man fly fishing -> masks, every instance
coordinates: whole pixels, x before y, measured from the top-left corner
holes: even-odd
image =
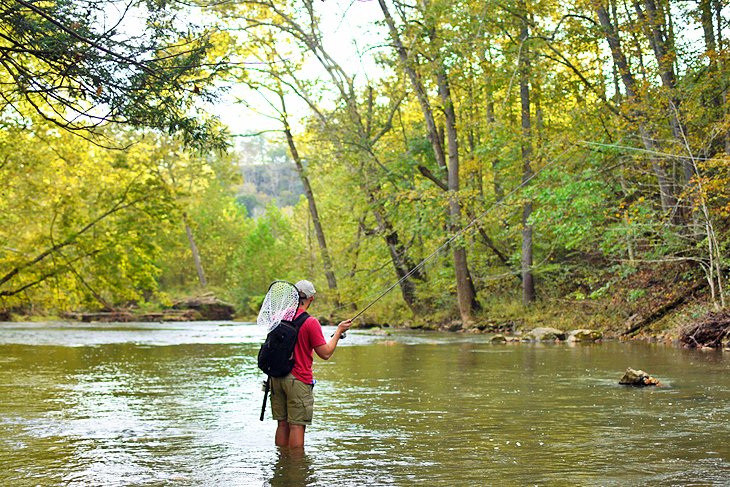
[[[329,341],[325,340],[320,323],[316,318],[308,315],[307,311],[314,300],[316,292],[313,284],[307,280],[301,280],[294,285],[298,299],[298,304],[292,318],[291,324],[298,329],[293,354],[293,367],[290,372],[282,377],[270,376],[271,396],[271,408],[273,419],[278,421],[274,444],[281,447],[300,448],[304,447],[304,438],[306,426],[312,424],[314,399],[313,388],[315,383],[312,372],[313,356],[314,351],[322,360],[328,360],[333,354],[342,335],[350,328],[352,320],[346,320],[339,323],[335,332]]]

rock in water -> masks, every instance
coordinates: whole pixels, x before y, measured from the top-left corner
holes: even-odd
[[[527,338],[538,341],[546,341],[565,340],[566,336],[565,332],[561,330],[555,328],[547,327],[538,327],[529,332],[526,336]]]
[[[496,344],[506,343],[507,341],[506,337],[504,335],[500,334],[495,334],[490,340],[491,343]]]
[[[645,372],[641,370],[636,370],[629,367],[624,374],[624,375],[619,382],[619,384],[624,385],[629,385],[641,387],[659,385],[659,381],[651,376]]]
[[[599,331],[587,329],[579,329],[573,330],[568,334],[568,341],[573,342],[594,342],[602,339],[602,333]]]

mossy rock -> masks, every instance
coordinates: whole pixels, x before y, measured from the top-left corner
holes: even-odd
[[[546,327],[539,327],[532,330],[526,334],[526,338],[537,341],[550,341],[561,340],[561,341],[566,339],[566,333],[563,331],[556,328]]]
[[[568,341],[573,342],[594,342],[602,339],[603,335],[601,331],[586,329],[577,329],[569,332],[568,337]]]

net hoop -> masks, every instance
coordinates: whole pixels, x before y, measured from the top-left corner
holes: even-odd
[[[299,293],[296,287],[292,284],[286,281],[282,281],[276,280],[270,285],[259,312],[257,319],[257,324],[263,327],[268,334],[279,325],[282,320],[292,320],[296,313],[299,303]]]

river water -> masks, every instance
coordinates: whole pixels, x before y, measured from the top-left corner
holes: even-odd
[[[316,486],[611,485],[730,485],[730,360],[727,353],[693,351],[640,343],[490,345],[484,336],[409,332],[351,332],[328,363],[315,359],[315,423],[307,429],[305,453],[298,455],[273,447],[274,420],[259,421],[263,392],[255,358],[264,333],[254,325],[231,323],[128,324],[1,323],[0,328],[0,486],[51,485]],[[663,387],[641,389],[619,386],[618,380],[628,366],[644,369],[663,382]]]

